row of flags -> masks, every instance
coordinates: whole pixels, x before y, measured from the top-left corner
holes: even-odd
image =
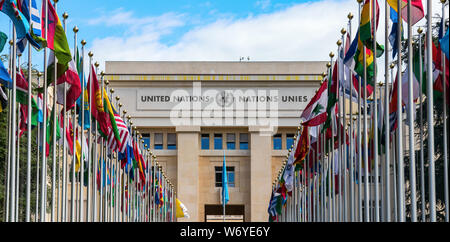
[[[346,150],[348,155],[352,151],[357,158],[357,154],[367,152],[369,160],[369,172],[371,172],[375,154],[384,154],[384,138],[378,138],[379,146],[374,146],[374,133],[378,131],[379,137],[385,137],[384,128],[384,115],[390,115],[390,131],[392,135],[397,128],[397,117],[399,110],[397,110],[397,88],[401,80],[403,109],[399,112],[407,111],[410,104],[408,100],[408,69],[413,68],[413,98],[415,103],[419,96],[426,93],[426,45],[432,45],[433,77],[433,85],[435,93],[434,98],[442,99],[443,85],[449,90],[448,29],[444,35],[441,35],[444,21],[442,18],[440,34],[436,43],[424,43],[414,49],[413,58],[413,66],[407,66],[405,71],[401,74],[402,78],[393,82],[389,98],[389,114],[385,113],[381,98],[374,98],[374,101],[364,98],[364,90],[367,94],[367,98],[371,96],[375,88],[374,55],[374,35],[379,23],[379,13],[378,0],[365,0],[362,6],[359,27],[354,39],[350,41],[351,36],[347,33],[342,47],[333,66],[329,66],[329,72],[324,74],[324,78],[315,94],[303,111],[300,117],[300,124],[293,147],[289,150],[289,154],[273,187],[268,209],[269,221],[277,221],[284,212],[288,199],[298,181],[303,181],[306,188],[313,189],[308,182],[316,176],[321,180],[329,175],[325,171],[331,166],[323,168],[322,163],[318,161],[331,152],[335,153],[333,162],[336,169],[334,174],[336,183],[340,172],[337,149]],[[368,140],[368,151],[358,149],[355,144],[356,139],[362,139],[355,129],[346,131],[338,116],[340,106],[338,101],[342,96],[351,100],[350,103],[366,102],[370,107],[370,112]],[[397,0],[387,0],[391,10],[392,31],[389,40],[394,48],[393,55],[400,54],[396,48],[397,28],[402,28],[402,21],[398,19],[397,11],[401,8],[403,20],[408,21],[407,8],[407,0],[401,0],[402,6],[397,6]],[[411,21],[413,26],[425,16],[421,0],[411,0],[412,8]],[[381,57],[385,52],[384,47],[376,42],[376,58]],[[445,53],[446,61],[445,71],[443,70],[441,60],[441,53]],[[349,169],[350,158],[346,157],[344,161],[345,170]],[[376,6],[376,25],[372,13],[372,6]],[[379,115],[376,121],[374,117],[374,109],[377,109]],[[364,87],[364,73],[367,73],[367,86]],[[423,76],[422,91],[419,82],[419,77]],[[445,73],[446,82],[444,85],[441,73]],[[328,189],[319,183],[319,190]],[[425,55],[419,55],[419,51],[425,49]],[[420,63],[424,67],[421,74],[419,70]],[[378,125],[378,130],[374,130],[375,121]],[[335,190],[336,195],[340,192],[336,185]],[[333,138],[335,143],[327,146]],[[374,151],[374,147],[379,147],[378,151]],[[447,92],[447,103],[450,103]],[[353,88],[348,84],[353,82]],[[324,151],[321,144],[325,144]]]
[[[69,155],[75,155],[74,168],[78,179],[84,173],[84,186],[87,186],[88,173],[86,167],[91,164],[90,160],[97,162],[98,168],[95,172],[92,168],[93,181],[97,182],[97,190],[103,189],[106,185],[113,190],[113,196],[118,196],[119,183],[124,186],[123,194],[127,194],[127,200],[135,186],[137,192],[141,193],[143,198],[150,195],[156,204],[160,214],[164,214],[169,219],[175,215],[171,208],[176,205],[177,217],[189,217],[186,207],[177,199],[175,205],[173,187],[168,187],[168,181],[152,161],[153,159],[141,143],[137,134],[132,132],[131,126],[120,114],[106,88],[101,84],[93,64],[89,66],[89,74],[87,80],[83,70],[84,58],[80,56],[78,49],[73,57],[70,50],[65,31],[54,7],[49,0],[43,0],[41,11],[37,8],[36,0],[0,0],[0,11],[8,16],[14,25],[17,35],[17,53],[22,53],[29,42],[38,51],[48,48],[50,52],[47,67],[47,79],[43,82],[47,87],[52,86],[56,89],[55,106],[51,104],[44,105],[44,86],[31,87],[33,94],[29,93],[29,77],[33,74],[19,68],[16,69],[15,82],[17,91],[16,100],[8,100],[6,93],[11,92],[13,87],[12,72],[12,67],[6,68],[2,60],[0,63],[0,111],[9,110],[9,102],[14,101],[18,103],[19,117],[18,138],[27,133],[28,123],[31,122],[32,129],[46,127],[46,132],[41,132],[37,142],[44,141],[40,145],[40,151],[45,150],[45,158],[49,156],[57,148],[53,146],[54,142],[66,148]],[[2,52],[8,39],[7,35],[0,32],[0,49]],[[115,175],[119,169],[123,169],[129,180],[125,181]],[[102,143],[107,153],[96,156],[98,148]],[[132,201],[122,201],[122,212],[125,204],[127,213]],[[78,122],[73,122],[70,110],[78,115]],[[28,113],[28,98],[31,94],[31,117]],[[118,156],[117,163],[111,164],[113,154]],[[142,204],[143,200],[133,200],[137,204]],[[94,137],[90,141],[89,136]],[[150,187],[152,192],[147,191]]]

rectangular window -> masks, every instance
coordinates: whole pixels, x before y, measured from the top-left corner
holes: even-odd
[[[219,150],[223,149],[223,145],[222,134],[214,134],[214,149]]]
[[[281,150],[282,148],[282,139],[281,134],[275,134],[273,137],[273,149],[276,150]]]
[[[228,133],[227,136],[227,149],[230,150],[235,150],[236,148],[236,135],[232,133]]]
[[[210,148],[210,134],[202,134],[201,137],[201,149],[204,150],[209,150]]]
[[[248,134],[246,133],[240,133],[240,138],[239,149],[244,150],[248,150]]]
[[[176,134],[174,133],[168,133],[167,136],[167,149],[170,150],[175,150],[176,148]]]
[[[289,150],[294,143],[294,134],[286,134],[286,149]]]
[[[162,150],[163,148],[163,134],[161,133],[155,133],[155,140],[154,149],[157,150]]]
[[[142,135],[144,143],[144,148],[146,144],[148,149],[149,147],[150,149],[150,135],[151,134],[146,133],[142,134]]]
[[[235,167],[231,166],[227,166],[226,168],[227,170],[227,174],[228,186],[231,187],[235,187]],[[216,166],[215,169],[215,187],[222,187],[222,166]]]

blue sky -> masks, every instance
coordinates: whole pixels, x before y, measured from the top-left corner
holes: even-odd
[[[252,61],[309,60],[327,60],[329,51],[336,51],[336,42],[340,37],[340,29],[347,26],[347,17],[348,12],[357,13],[357,5],[355,0],[191,0],[136,0],[132,1],[120,0],[60,0],[57,9],[60,17],[64,11],[70,15],[67,23],[69,44],[73,49],[73,34],[72,29],[76,24],[79,28],[78,41],[84,38],[87,42],[86,51],[94,51],[94,60],[100,62],[102,68],[106,60],[177,60],[238,61],[240,56],[250,56]],[[9,19],[6,15],[0,13],[0,31],[10,34]],[[33,51],[33,62],[42,68],[43,53]],[[378,39],[384,40],[384,26],[380,26]],[[432,1],[436,3],[434,9],[440,11],[439,1]],[[384,12],[384,1],[380,1],[381,12]],[[353,34],[357,23],[353,20]],[[37,0],[40,9],[41,0]]]

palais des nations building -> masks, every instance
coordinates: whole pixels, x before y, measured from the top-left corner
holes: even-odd
[[[287,150],[291,145],[300,120],[299,116],[320,85],[322,74],[326,69],[326,62],[162,62],[106,61],[105,78],[118,96],[143,137],[144,141],[156,156],[165,173],[176,188],[178,198],[184,203],[189,211],[190,219],[182,218],[177,221],[216,221],[222,219],[221,190],[222,163],[225,155],[228,175],[230,200],[226,207],[227,220],[251,222],[268,220],[267,208],[270,197],[272,184],[287,154]]]

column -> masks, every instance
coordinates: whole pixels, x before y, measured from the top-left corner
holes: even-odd
[[[200,126],[176,126],[177,140],[177,196],[183,203],[187,207],[190,218],[180,218],[176,221],[183,222],[200,222],[199,213],[199,147],[199,141]]]
[[[249,127],[250,139],[250,182],[250,210],[250,222],[267,222],[268,217],[267,212],[271,192],[272,180],[271,182],[272,174],[271,162],[272,154],[272,149],[271,144],[272,136],[272,132],[266,132],[263,127],[251,126]]]

